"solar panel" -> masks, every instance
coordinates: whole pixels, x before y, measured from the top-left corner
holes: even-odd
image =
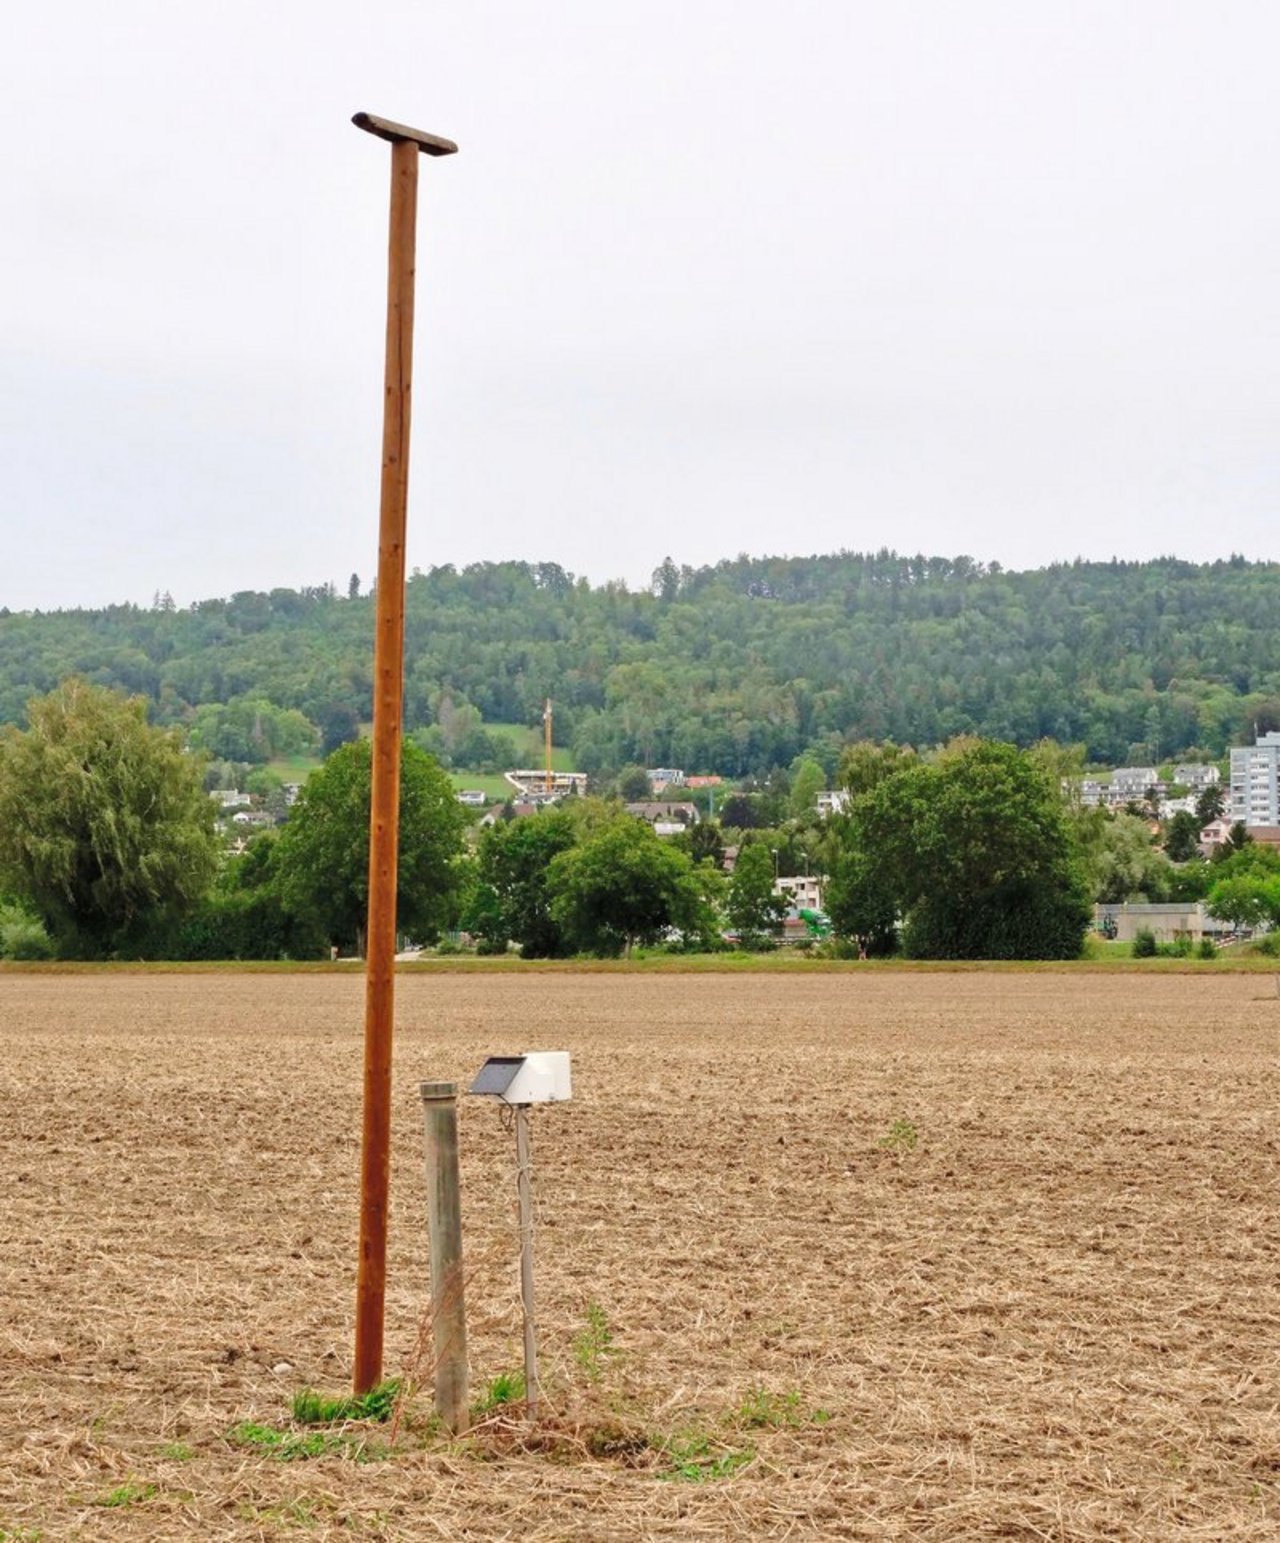
[[[510,1085],[524,1063],[524,1056],[492,1057],[485,1062],[468,1090],[470,1094],[482,1094],[502,1096]]]

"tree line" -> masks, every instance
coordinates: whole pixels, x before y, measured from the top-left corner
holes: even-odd
[[[500,763],[510,747],[485,725],[536,725],[546,696],[555,699],[557,739],[588,774],[607,775],[632,762],[759,777],[806,754],[833,781],[846,743],[862,740],[933,746],[966,734],[1027,747],[1045,738],[1083,746],[1089,762],[1151,764],[1197,751],[1214,758],[1258,728],[1280,727],[1280,567],[1236,558],[1219,562],[1069,563],[1018,573],[963,558],[913,557],[882,551],[793,559],[738,559],[696,569],[663,562],[643,592],[615,582],[595,586],[552,563],[485,563],[415,572],[407,586],[405,723],[435,755],[475,769]],[[154,723],[181,728],[218,759],[251,762],[354,739],[371,712],[372,598],[349,586],[242,593],[178,609],[172,604],[0,615],[0,722],[21,722],[26,702],[71,676],[145,697]]]
[[[1221,811],[1221,791],[1206,789],[1195,815],[1176,816],[1154,840],[1149,812],[1084,808],[1072,792],[1082,753],[1045,740],[1029,749],[967,735],[925,753],[888,741],[845,744],[835,778],[847,797],[841,814],[821,819],[813,806],[820,768],[806,757],[743,785],[722,803],[721,814],[664,839],[617,798],[579,797],[518,818],[509,804],[488,827],[473,826],[438,761],[412,741],[403,746],[397,930],[422,945],[464,931],[488,954],[518,948],[525,957],[614,956],[655,944],[686,950],[771,947],[786,904],[774,881],[804,872],[824,878],[835,951],[945,959],[1069,959],[1080,955],[1096,900],[1205,900],[1213,913],[1242,928],[1280,924],[1280,859],[1238,827],[1209,861],[1188,840],[1190,828]],[[363,738],[338,747],[308,780],[282,828],[258,835],[240,855],[228,856],[216,836],[203,756],[175,729],[149,722],[147,702],[73,678],[28,705],[27,727],[0,730],[0,953],[18,957],[247,959],[324,957],[332,948],[362,952],[367,896],[370,746]]]
[[[242,856],[221,859],[201,763],[176,730],[148,723],[146,702],[73,679],[29,705],[27,729],[8,728],[0,739],[0,887],[19,907],[28,951],[34,923],[65,957],[305,957],[361,944],[366,901],[370,746],[362,739],[338,748],[309,780],[282,831],[259,836]],[[728,878],[722,870],[725,830],[711,821],[666,841],[619,803],[585,797],[517,820],[510,810],[474,841],[448,778],[428,753],[406,742],[402,764],[398,928],[421,943],[462,927],[494,953],[517,945],[525,955],[616,954],[663,940],[696,949],[720,947],[727,928],[748,945],[766,943],[783,907],[773,888],[783,847],[751,824],[739,828],[737,862]],[[812,858],[833,873],[833,909],[841,929],[873,947],[890,946],[902,917],[907,951],[947,955],[1078,952],[1087,911],[1060,799],[1047,772],[1015,747],[962,742],[928,763],[893,747],[852,747],[840,773],[856,799],[844,820],[810,830]],[[778,792],[741,795],[764,812]],[[791,820],[786,861],[806,826]]]

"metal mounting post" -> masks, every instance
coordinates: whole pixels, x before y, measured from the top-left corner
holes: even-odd
[[[531,1183],[531,1161],[528,1105],[518,1105],[514,1107],[517,1165],[517,1184],[521,1254],[520,1268],[523,1323],[525,1381],[527,1411],[531,1418],[536,1417],[539,1389],[538,1380],[534,1296],[533,1251],[533,1217]]]

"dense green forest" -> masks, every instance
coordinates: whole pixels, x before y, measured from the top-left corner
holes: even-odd
[[[639,762],[735,776],[766,771],[808,750],[833,775],[844,741],[865,738],[930,746],[967,732],[1026,745],[1044,737],[1083,745],[1094,763],[1156,762],[1192,749],[1218,756],[1255,724],[1280,726],[1280,565],[1225,561],[1078,562],[1018,573],[964,559],[909,557],[885,551],[789,559],[738,559],[692,570],[665,560],[644,592],[578,579],[555,564],[488,563],[415,572],[407,585],[406,725],[445,734],[442,748],[459,765],[479,765],[490,749],[481,724],[536,724],[545,696],[556,702],[556,738],[588,773]],[[350,738],[370,713],[373,601],[353,577],[346,589],[248,591],[178,609],[164,596],[152,606],[0,615],[0,721],[22,722],[27,700],[72,675],[147,696],[156,723],[187,725],[194,742],[227,759],[260,760]]]

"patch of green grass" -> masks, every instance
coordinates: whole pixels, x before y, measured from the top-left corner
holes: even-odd
[[[1131,944],[1107,938],[1097,933],[1091,933],[1086,936],[1084,947],[1084,958],[1088,960],[1117,960],[1131,957]]]
[[[501,775],[454,770],[448,774],[455,791],[470,790],[482,790],[491,802],[500,803],[517,796],[515,790]],[[481,810],[477,809],[475,813],[480,814]]]
[[[232,1428],[227,1437],[235,1445],[258,1450],[275,1459],[284,1462],[314,1458],[348,1450],[351,1445],[349,1439],[338,1434],[316,1430],[302,1434],[285,1431],[253,1421],[244,1421]]]
[[[308,754],[274,758],[266,763],[266,769],[278,776],[286,783],[305,783],[308,777],[323,764],[323,757]]]
[[[158,1493],[159,1486],[154,1483],[146,1483],[134,1480],[129,1480],[102,1496],[95,1499],[92,1504],[105,1508],[121,1508],[145,1503]]]
[[[667,1481],[701,1483],[730,1477],[755,1460],[755,1450],[749,1446],[738,1448],[723,1446],[704,1433],[698,1432],[672,1438],[661,1444],[660,1449],[668,1459],[670,1466],[658,1476]]]
[[[159,1450],[159,1456],[167,1460],[176,1461],[190,1461],[196,1457],[196,1452],[192,1447],[181,1441],[164,1444]]]
[[[918,1130],[914,1123],[904,1118],[899,1118],[892,1123],[887,1133],[879,1142],[880,1148],[887,1151],[904,1152],[914,1151],[918,1142]]]
[[[295,1422],[304,1425],[325,1425],[355,1421],[370,1421],[385,1422],[390,1419],[401,1390],[400,1379],[387,1379],[365,1394],[331,1397],[310,1389],[304,1389],[295,1394],[292,1403],[292,1416]]]
[[[784,1393],[774,1393],[760,1386],[748,1391],[741,1404],[727,1417],[730,1424],[744,1429],[796,1428],[809,1424],[825,1424],[831,1419],[830,1411],[822,1409],[810,1410],[805,1406],[800,1393],[794,1390]]]
[[[300,1496],[266,1505],[243,1504],[239,1507],[237,1513],[240,1519],[253,1523],[310,1527],[318,1526],[332,1516],[334,1505],[331,1500]]]
[[[483,1418],[501,1408],[522,1402],[526,1395],[526,1385],[523,1371],[517,1370],[497,1374],[488,1382],[482,1395],[472,1406],[472,1418]]]
[[[772,1393],[761,1386],[749,1391],[732,1417],[732,1423],[745,1428],[778,1428],[800,1425],[804,1419],[800,1394],[794,1390],[785,1394]]]
[[[588,1305],[586,1312],[586,1324],[573,1336],[572,1347],[574,1357],[580,1369],[591,1382],[600,1380],[606,1358],[615,1352],[613,1345],[613,1335],[604,1310],[600,1304],[593,1302]]]
[[[13,1529],[0,1525],[0,1543],[42,1543],[42,1534],[36,1529],[22,1527]]]

